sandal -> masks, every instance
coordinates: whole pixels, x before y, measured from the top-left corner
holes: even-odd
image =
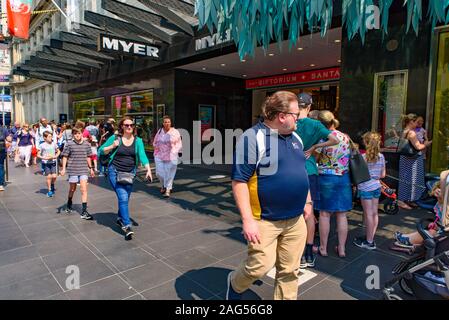
[[[323,257],[328,257],[328,256],[327,252],[322,250],[320,246],[318,249],[318,254]]]
[[[166,190],[166,188],[161,188],[160,191],[161,194],[165,194]]]
[[[398,202],[398,206],[403,209],[408,210],[412,210],[413,208],[407,204],[405,203]]]
[[[396,245],[408,248],[413,247],[415,246],[410,242],[408,237],[406,237],[400,232],[396,231],[394,234],[395,239],[396,241]]]
[[[344,258],[346,257],[345,253],[341,254],[338,249],[338,246],[335,246],[334,249],[336,253],[340,258]]]

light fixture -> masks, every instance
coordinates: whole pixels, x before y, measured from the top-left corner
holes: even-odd
[[[270,53],[268,54],[270,57],[274,56],[274,53]]]
[[[208,68],[205,67],[203,67],[202,70],[204,71]]]
[[[298,47],[297,50],[300,51],[304,50],[304,48],[300,47]]]
[[[243,74],[242,77],[247,77],[247,75],[245,74]]]
[[[340,43],[342,41],[339,39],[334,40],[335,43]]]
[[[224,67],[227,65],[224,63],[222,63],[221,66]]]
[[[244,59],[241,60],[242,64],[243,63],[247,61]]]
[[[339,60],[337,60],[338,63],[342,63],[341,62],[340,58]]]
[[[285,71],[289,70],[286,68],[281,69],[284,71]]]
[[[313,64],[310,64],[310,67],[315,67],[317,65]]]

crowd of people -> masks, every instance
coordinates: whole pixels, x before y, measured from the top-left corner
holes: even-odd
[[[312,110],[312,97],[305,93],[297,95],[287,91],[278,91],[267,98],[262,107],[262,116],[259,122],[244,133],[237,142],[232,171],[232,187],[235,200],[242,218],[244,236],[248,243],[248,256],[238,269],[229,274],[226,298],[239,299],[244,291],[276,265],[274,299],[297,299],[298,269],[315,267],[316,254],[327,258],[331,218],[335,215],[338,243],[333,249],[340,258],[345,258],[348,233],[347,213],[353,209],[354,189],[363,207],[365,234],[353,239],[353,244],[367,250],[376,250],[375,236],[379,222],[379,199],[381,195],[381,179],[386,177],[386,160],[381,151],[382,139],[378,132],[366,132],[361,146],[356,145],[348,135],[339,129],[340,125],[333,112]],[[31,167],[40,159],[40,170],[46,179],[47,197],[55,196],[55,180],[68,174],[69,188],[65,210],[69,214],[73,209],[73,197],[79,184],[82,206],[81,219],[92,220],[93,216],[88,212],[88,178],[96,176],[106,176],[118,200],[117,223],[124,232],[126,241],[132,239],[133,231],[129,208],[129,203],[138,167],[145,166],[147,180],[154,180],[143,141],[137,134],[134,119],[125,116],[117,124],[115,120],[68,123],[57,125],[42,117],[37,125],[15,123],[13,127],[0,133],[0,174],[0,190],[4,190],[3,160],[8,156],[19,166]],[[426,150],[431,144],[422,125],[422,118],[410,113],[403,120],[403,130],[399,138],[408,142],[417,153],[413,157],[401,154],[399,173],[399,206],[404,209],[412,209],[424,193],[424,161]],[[179,154],[182,150],[182,141],[179,131],[173,127],[170,116],[164,116],[163,125],[156,133],[153,139],[156,174],[161,184],[160,194],[164,197],[170,197],[177,168]],[[351,157],[355,151],[360,152],[368,167],[369,178],[355,185],[351,179]],[[395,233],[396,238],[408,243],[420,242],[419,235]],[[277,162],[275,172],[268,170],[273,159]],[[435,211],[444,212],[440,198]],[[319,245],[315,245],[316,230],[319,235]]]

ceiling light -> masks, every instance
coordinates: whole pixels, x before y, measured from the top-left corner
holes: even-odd
[[[271,57],[274,56],[274,53],[269,53],[270,58]]]
[[[300,47],[298,47],[297,50],[300,51],[304,50],[304,48]]]
[[[339,60],[337,60],[338,63],[342,63],[341,62],[340,58]]]
[[[335,43],[340,43],[342,41],[339,39],[334,40]]]
[[[244,59],[242,60],[240,61],[242,62],[246,62],[246,60]]]
[[[221,66],[224,67],[227,65],[224,63],[222,63]]]
[[[207,69],[208,68],[204,67],[202,69],[203,71]]]
[[[317,65],[313,64],[310,64],[310,67],[315,67]]]
[[[285,71],[289,70],[286,68],[281,69],[284,71]]]
[[[245,74],[243,74],[242,77],[247,77],[247,75]]]

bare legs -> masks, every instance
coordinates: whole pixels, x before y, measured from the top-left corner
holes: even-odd
[[[327,254],[327,246],[330,228],[330,221],[331,213],[326,211],[320,211],[319,229],[320,235],[320,246],[319,250],[321,255],[326,256]],[[336,215],[337,224],[338,240],[338,252],[339,256],[345,256],[345,246],[347,238],[348,230],[348,225],[347,221],[346,212],[337,212]]]

